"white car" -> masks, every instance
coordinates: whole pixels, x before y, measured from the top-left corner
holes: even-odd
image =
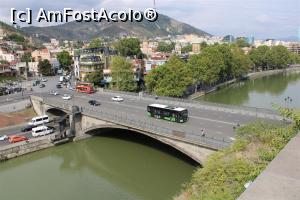
[[[45,78],[44,78],[40,81],[45,82],[49,81]]]
[[[2,135],[4,136],[0,136],[0,141],[3,141],[8,139],[8,136],[6,135]]]
[[[125,100],[120,96],[115,96],[111,99],[116,102],[121,102]]]
[[[56,96],[60,94],[56,91],[50,91],[50,95],[51,94]]]
[[[71,99],[71,95],[67,94],[64,94],[62,97],[63,100],[70,100]]]

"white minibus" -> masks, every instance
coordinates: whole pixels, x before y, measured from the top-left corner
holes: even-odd
[[[32,131],[32,135],[33,137],[37,137],[47,135],[53,133],[53,129],[46,126],[38,126],[40,127],[33,128]]]
[[[27,124],[31,125],[35,125],[35,126],[47,123],[49,123],[49,119],[48,115],[43,115],[45,116],[40,116],[32,118],[32,120]]]

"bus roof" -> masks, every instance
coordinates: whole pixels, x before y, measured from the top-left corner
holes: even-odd
[[[185,108],[179,107],[175,107],[159,104],[152,104],[148,106],[153,107],[159,108],[172,110],[181,112],[182,111],[188,110]]]
[[[41,116],[33,117],[32,120],[36,120],[36,119],[48,117],[48,115],[45,115]]]
[[[46,129],[49,127],[42,125],[44,126],[40,126],[33,128],[32,127],[32,131],[36,131]]]

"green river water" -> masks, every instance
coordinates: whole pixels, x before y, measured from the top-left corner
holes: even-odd
[[[0,164],[0,190],[1,200],[92,200],[96,199],[111,200],[161,200],[170,199],[180,192],[183,184],[189,181],[195,167],[194,163],[176,151],[143,136],[118,130],[107,130],[106,133],[101,133],[97,136],[80,142],[67,144],[59,146],[17,158]],[[271,108],[271,103],[296,107],[300,107],[300,73],[280,74],[239,83],[201,98],[208,101],[238,105],[255,106],[265,108]],[[288,96],[293,100],[288,102],[284,100]]]

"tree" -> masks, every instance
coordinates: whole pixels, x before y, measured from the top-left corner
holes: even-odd
[[[24,53],[24,54],[21,58],[21,62],[26,62],[27,63],[31,61],[32,57],[31,58],[31,53],[28,52]]]
[[[159,42],[157,49],[157,51],[161,52],[165,52],[170,53],[175,49],[175,43],[173,42],[169,44],[165,42]]]
[[[268,51],[267,56],[268,65],[274,68],[282,68],[286,67],[289,61],[290,57],[290,55],[286,47],[282,46],[283,45],[280,45],[272,47],[270,51]]]
[[[201,54],[191,56],[189,60],[188,65],[192,72],[195,82],[202,82],[203,84],[210,85],[214,83],[219,80],[220,76],[219,76],[222,69],[225,69],[225,64],[224,62],[222,53],[220,52],[216,46],[209,46],[204,49]]]
[[[181,49],[181,52],[184,53],[188,53],[192,51],[192,45],[190,44],[186,46]]]
[[[267,69],[268,62],[267,57],[267,55],[270,50],[271,49],[267,46],[263,45],[264,46],[260,46],[257,48],[252,50],[249,55],[251,59],[255,66],[256,71],[260,66],[263,69]]]
[[[245,54],[243,50],[239,48],[234,48],[232,52],[233,52],[232,65],[232,72],[233,77],[237,78],[248,73],[252,65],[252,63],[249,57],[246,55]]]
[[[250,44],[247,42],[242,38],[238,38],[235,43],[235,45],[238,45],[236,46],[242,48],[245,47],[250,47]]]
[[[135,91],[137,87],[136,82],[134,79],[134,70],[133,72],[131,63],[124,58],[119,56],[115,56],[117,57],[113,57],[112,62],[111,70],[113,85],[114,88],[121,91]]]
[[[89,45],[89,48],[99,48],[103,47],[103,43],[101,39],[97,38],[96,38],[92,40]]]
[[[289,64],[300,64],[300,56],[296,53],[290,53],[289,58]]]
[[[57,58],[59,62],[61,67],[65,70],[65,69],[69,70],[70,65],[71,67],[72,61],[72,56],[68,53],[70,52],[64,51],[61,52],[57,54]]]
[[[116,43],[114,45],[116,49],[120,54],[121,56],[128,57],[138,56],[136,57],[141,58],[143,57],[140,47],[140,43],[139,39],[135,38],[124,38],[126,39],[122,39]]]
[[[49,60],[46,59],[42,61],[39,61],[38,66],[39,73],[46,76],[52,75],[52,67],[49,61]]]
[[[93,84],[99,86],[101,82],[103,79],[103,71],[101,70],[99,71],[93,72],[86,75],[85,80],[85,81]]]
[[[16,34],[12,34],[7,36],[4,38],[4,40],[13,41],[19,44],[22,43],[26,42],[25,41],[25,38],[23,36]]]
[[[149,92],[153,92],[158,95],[178,97],[181,97],[187,89],[187,87],[193,83],[192,76],[191,78],[192,73],[185,63],[180,58],[176,56],[172,56],[169,61],[165,64],[151,71],[146,77],[146,87]]]

